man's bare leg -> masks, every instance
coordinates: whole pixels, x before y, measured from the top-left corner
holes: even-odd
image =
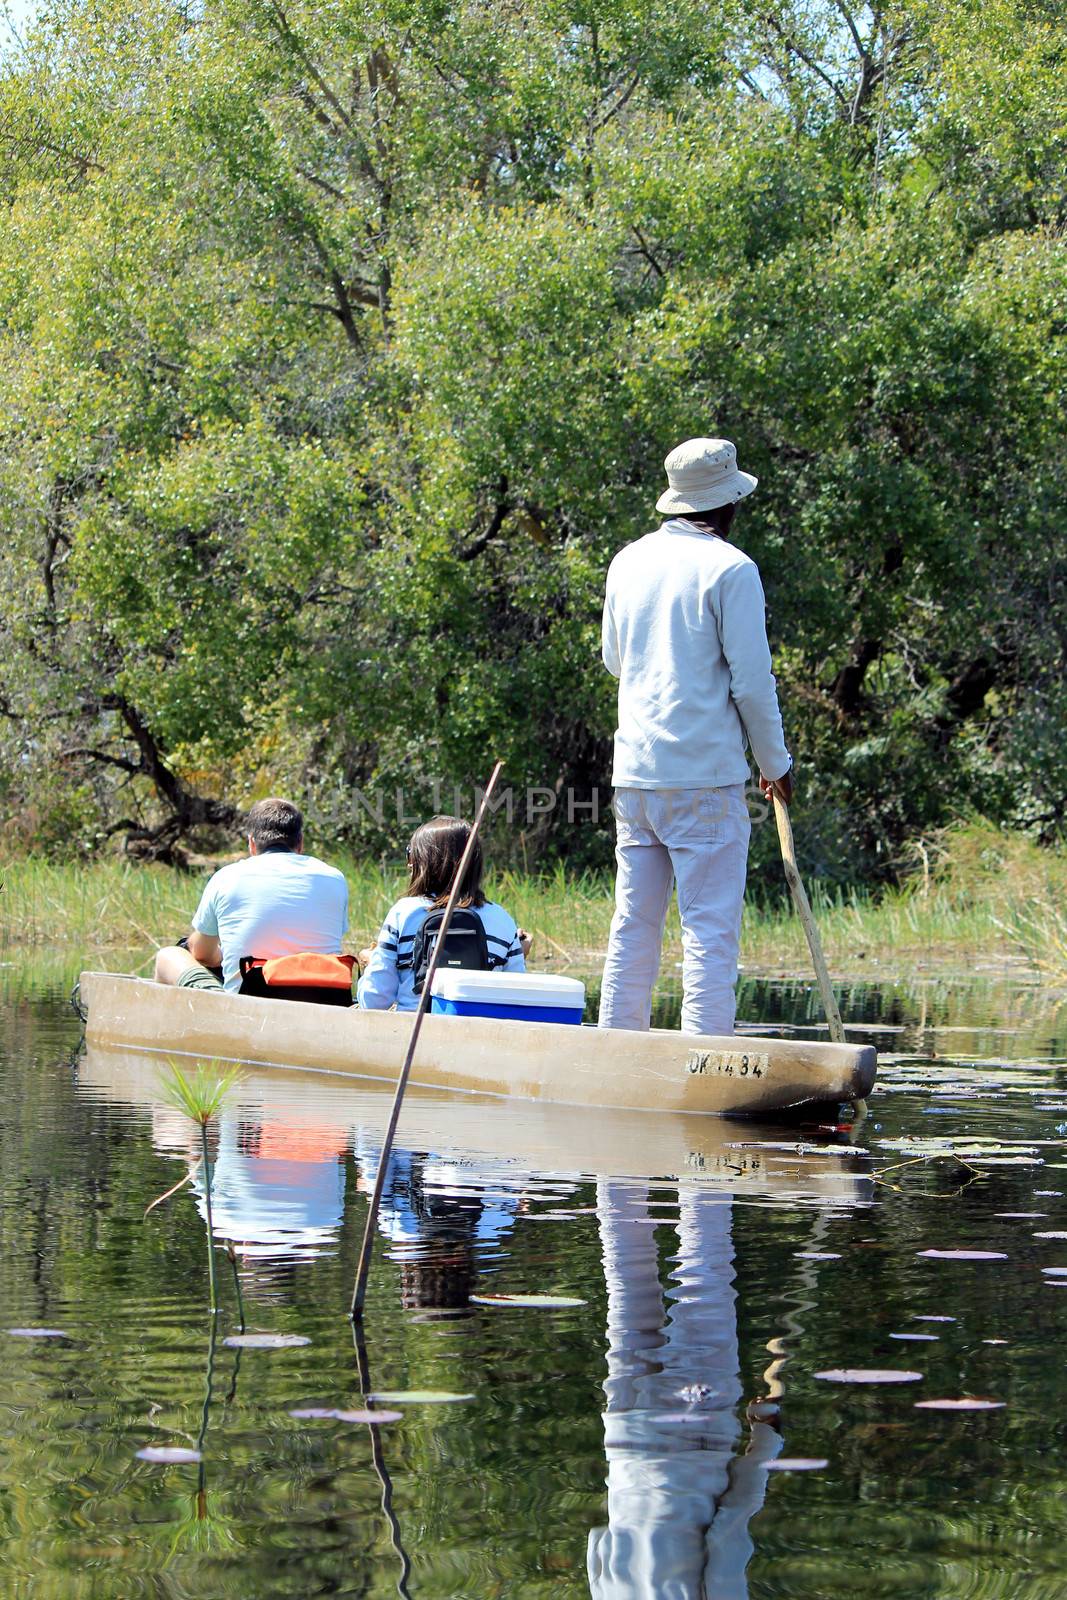
[[[210,973],[208,969],[194,959],[186,949],[178,946],[161,948],[156,952],[154,971],[154,980],[158,983],[174,986],[178,984],[182,974],[192,969],[196,969],[205,973]]]

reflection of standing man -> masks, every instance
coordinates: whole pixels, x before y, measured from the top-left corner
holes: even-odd
[[[787,804],[791,798],[790,757],[786,749],[766,633],[764,596],[756,564],[726,539],[738,501],[756,488],[757,479],[737,469],[735,446],[724,439],[693,439],[679,446],[665,459],[669,486],[656,505],[668,518],[658,529],[620,550],[609,568],[603,620],[603,660],[620,682],[613,776],[617,830],[616,902],[601,993],[600,1027],[647,1030],[670,893],[676,880],[683,938],[683,1032],[728,1035],[733,1033],[738,949],[750,826],[743,790],[749,776],[746,741],[760,767],[760,788],[769,797],[772,787]]]
[[[737,1409],[742,1395],[738,1346],[730,1196],[682,1187],[679,1194],[678,1246],[668,1298],[674,1303],[665,1319],[655,1235],[649,1222],[647,1185],[601,1180],[597,1195],[608,1303],[608,1375],[604,1384],[608,1527],[593,1530],[588,1541],[587,1570],[591,1600],[748,1600],[746,1571],[753,1547],[747,1524],[764,1503],[768,1463],[782,1450],[781,1436],[769,1422],[751,1421],[745,1441]]]

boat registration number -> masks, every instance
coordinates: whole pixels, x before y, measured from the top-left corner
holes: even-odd
[[[687,1055],[685,1069],[689,1075],[721,1074],[742,1077],[762,1078],[769,1071],[769,1056],[765,1053],[743,1052],[739,1051],[709,1052],[691,1050]]]

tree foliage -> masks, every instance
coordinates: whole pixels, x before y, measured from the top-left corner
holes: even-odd
[[[1054,825],[1066,790],[1064,660],[1065,49],[1060,9],[1036,0],[916,0],[853,11],[841,0],[791,0],[770,10],[735,0],[713,13],[688,0],[182,0],[54,0],[0,74],[0,635],[0,802],[16,842],[92,849],[111,833],[147,854],[172,854],[268,788],[289,787],[309,802],[321,831],[378,846],[396,831],[348,802],[353,787],[387,789],[474,782],[500,754],[513,781],[584,793],[609,782],[613,697],[596,648],[603,574],[614,550],[652,525],[665,452],[684,436],[725,432],[762,483],[735,527],[764,574],[789,736],[804,776],[815,865],[839,875],[889,864],[900,841],[966,807],[1037,829]],[[597,854],[607,835],[529,830],[522,846]]]

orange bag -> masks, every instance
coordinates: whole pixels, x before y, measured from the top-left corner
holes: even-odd
[[[350,1004],[355,957],[351,955],[331,955],[311,953],[300,953],[276,958],[242,957],[239,964],[242,980],[240,993],[265,997],[303,999],[338,1004]]]
[[[329,955],[309,953],[299,954],[252,962],[253,966],[261,966],[264,982],[268,988],[281,987],[321,987],[351,989],[355,957],[351,955]]]

